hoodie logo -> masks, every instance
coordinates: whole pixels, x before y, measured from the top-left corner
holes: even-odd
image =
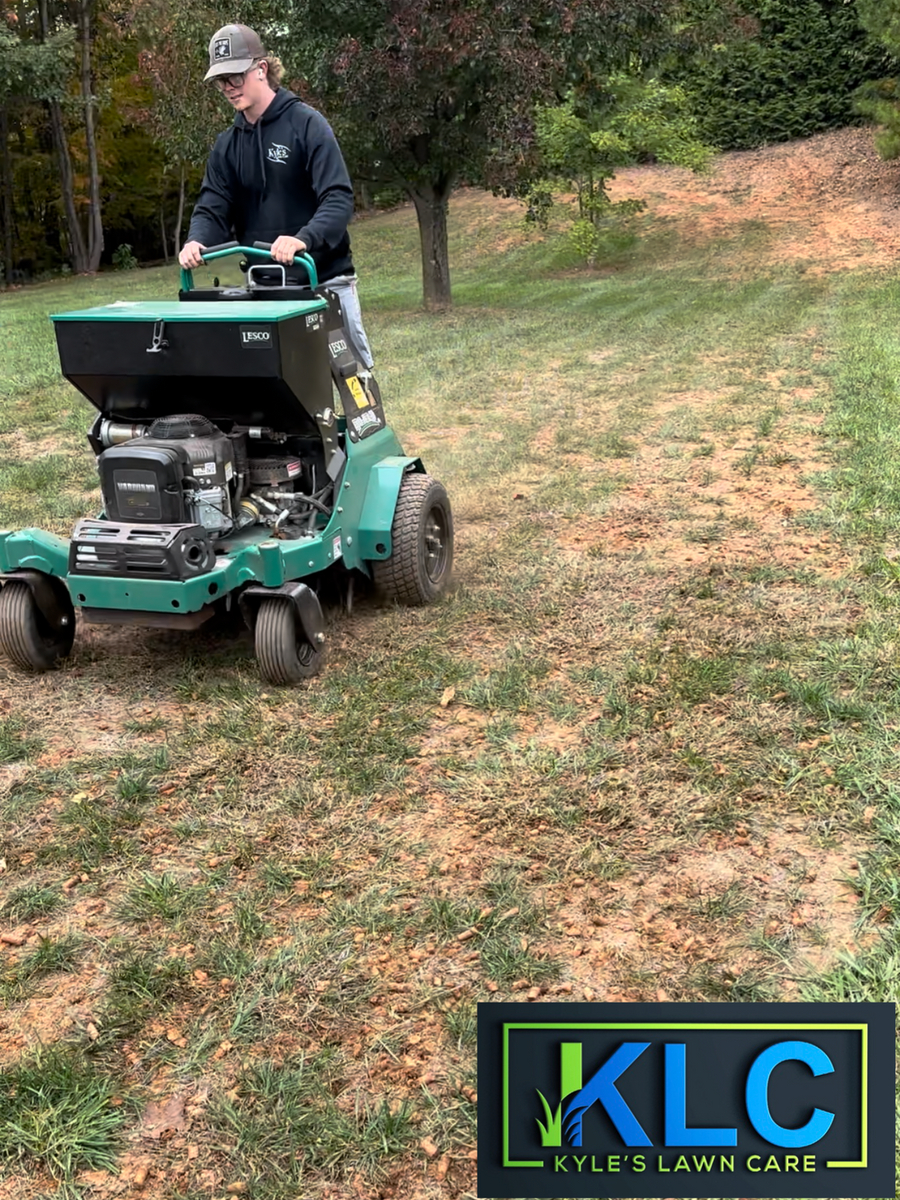
[[[228,59],[232,57],[231,48],[231,39],[227,37],[216,40],[214,44],[214,56],[215,60]]]
[[[290,153],[290,149],[286,146],[278,144],[274,144],[269,146],[267,153],[269,161],[278,162],[286,162]]]

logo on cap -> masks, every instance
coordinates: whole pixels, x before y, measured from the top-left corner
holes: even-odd
[[[231,39],[227,37],[215,39],[214,48],[214,57],[216,60],[232,58],[231,43]]]

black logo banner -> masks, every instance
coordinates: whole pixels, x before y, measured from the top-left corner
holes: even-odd
[[[887,1197],[895,1195],[895,1010],[892,1004],[703,1004],[490,1003],[478,1005],[479,1100],[478,1195],[483,1198],[527,1197]]]

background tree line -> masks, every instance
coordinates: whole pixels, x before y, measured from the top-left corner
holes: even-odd
[[[414,203],[421,233],[425,306],[450,302],[446,204],[455,186],[467,182],[526,197],[537,220],[545,217],[555,188],[567,182],[578,188],[581,250],[589,258],[602,250],[601,225],[611,216],[604,187],[619,165],[648,157],[700,168],[714,149],[742,148],[799,136],[871,116],[897,131],[884,148],[900,147],[900,120],[890,77],[900,45],[900,0],[556,0],[334,0],[326,6],[307,0],[213,0],[195,7],[169,0],[0,0],[0,277],[7,285],[65,270],[90,273],[105,265],[168,260],[179,248],[210,144],[231,119],[230,109],[202,80],[208,38],[217,26],[236,19],[252,25],[285,64],[288,84],[325,112],[335,128],[362,199],[407,198]]]

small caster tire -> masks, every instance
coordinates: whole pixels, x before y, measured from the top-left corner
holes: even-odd
[[[58,628],[54,628],[41,612],[28,585],[21,582],[11,581],[4,584],[0,593],[0,651],[20,669],[37,673],[49,671],[60,659],[69,656],[73,645],[75,633],[75,616],[73,607],[68,599],[61,605],[64,609],[63,622]]]
[[[263,599],[257,614],[255,626],[255,650],[261,673],[268,683],[278,686],[296,684],[313,676],[321,670],[325,658],[324,645],[309,642],[292,602],[286,598]]]

